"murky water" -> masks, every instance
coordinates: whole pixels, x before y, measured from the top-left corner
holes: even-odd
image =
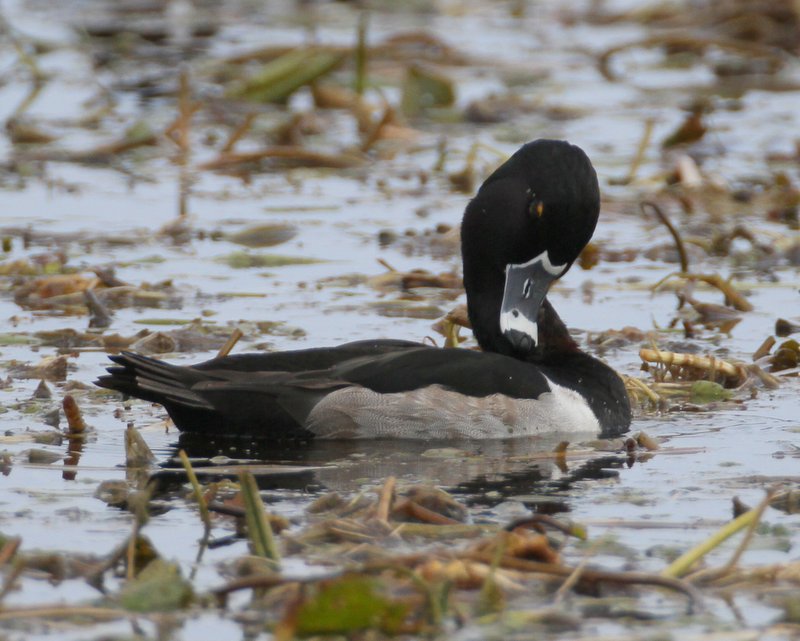
[[[447,137],[447,172],[461,171],[468,148],[477,141],[508,155],[526,140],[541,137],[566,138],[583,147],[597,166],[607,203],[594,240],[606,251],[642,250],[631,262],[602,261],[591,272],[573,268],[550,297],[569,326],[591,334],[626,326],[665,329],[675,314],[675,293],[648,288],[678,267],[644,257],[646,249],[672,244],[664,229],[638,212],[637,201],[658,189],[658,175],[670,168],[656,145],[683,120],[681,107],[699,95],[714,95],[715,77],[708,67],[665,69],[655,51],[619,54],[612,63],[623,79],[610,83],[597,71],[593,54],[620,42],[645,37],[646,28],[627,22],[605,27],[557,20],[560,9],[547,3],[531,5],[523,18],[513,18],[504,4],[452,3],[430,14],[376,11],[371,15],[370,39],[423,27],[470,55],[474,63],[453,71],[460,106],[504,89],[510,78],[524,79],[518,93],[538,106],[493,125],[419,122],[417,142],[367,168],[339,171],[302,169],[256,174],[248,181],[197,171],[189,200],[191,239],[180,244],[156,232],[177,217],[180,169],[162,154],[103,168],[48,161],[42,174],[18,182],[11,171],[3,173],[1,229],[13,241],[3,263],[60,248],[68,253],[68,264],[81,270],[114,263],[119,279],[133,283],[172,281],[175,302],[159,309],[130,307],[115,311],[111,331],[125,335],[166,328],[152,319],[204,320],[246,332],[236,350],[302,348],[370,337],[421,339],[433,335],[430,318],[464,301],[433,291],[415,305],[434,307],[433,312],[379,313],[397,301],[397,291],[377,292],[363,279],[386,271],[379,259],[402,271],[422,268],[437,272],[458,269],[458,254],[436,255],[423,248],[408,252],[402,233],[457,225],[469,195],[453,192],[444,172],[435,172],[440,137]],[[337,446],[317,444],[302,452],[267,452],[240,444],[181,443],[192,455],[264,460],[308,468],[270,479],[270,507],[275,513],[299,520],[306,505],[324,488],[352,492],[378,485],[389,475],[440,484],[479,506],[480,518],[503,522],[548,498],[573,519],[589,525],[591,537],[615,539],[634,559],[603,552],[596,560],[608,567],[660,571],[665,561],[652,551],[663,545],[688,549],[730,518],[732,496],[753,506],[773,482],[798,479],[798,379],[788,377],[777,391],[759,390],[755,399],[721,409],[637,417],[633,427],[663,440],[664,451],[633,462],[618,454],[577,456],[563,469],[540,456],[553,442],[451,444],[448,451],[384,443]],[[100,481],[124,479],[124,427],[132,420],[163,465],[175,455],[179,433],[164,430],[161,407],[107,400],[93,392],[74,391],[94,434],[84,446],[76,468],[64,468],[67,445],[34,445],[27,434],[46,429],[42,416],[64,396],[63,384],[51,384],[53,399],[32,404],[38,381],[13,377],[0,391],[0,447],[11,456],[10,473],[0,478],[0,533],[22,537],[23,548],[110,554],[131,531],[131,514],[109,507],[93,496]],[[85,116],[88,101],[119,81],[106,69],[95,75],[90,63],[91,46],[71,29],[88,3],[65,3],[51,14],[46,3],[18,1],[0,4],[4,17],[21,33],[57,43],[39,62],[51,79],[26,114],[65,132],[58,145],[84,149],[115,137],[109,118],[95,131],[58,125]],[[733,186],[782,171],[797,185],[798,163],[766,160],[771,155],[795,153],[790,132],[800,130],[800,93],[742,89],[735,109],[718,108],[708,117],[703,174]],[[754,309],[727,335],[704,329],[691,343],[701,351],[747,361],[781,317],[798,319],[798,269],[780,261],[767,272],[735,267],[733,259],[702,256],[691,265],[699,273],[740,271]],[[192,65],[267,44],[298,44],[310,37],[291,3],[277,4],[260,14],[246,2],[224,14],[212,45]],[[219,236],[264,223],[292,224],[299,230],[294,238],[267,251],[321,262],[272,268],[233,269],[220,259],[242,248]],[[176,500],[168,512],[152,518],[145,531],[162,555],[193,568],[201,528],[194,510]],[[797,242],[797,231],[730,203],[719,218],[670,212],[686,233],[703,223],[720,230],[741,221],[764,243]],[[6,278],[0,308],[5,332],[29,335],[43,330],[87,329],[87,318],[24,310],[15,303]],[[98,595],[81,580],[54,586],[26,577],[3,600],[3,606],[87,602]],[[743,556],[743,565],[796,562],[800,533],[797,517],[771,510],[764,517],[771,527],[785,526],[784,546],[756,545]],[[357,16],[352,8],[338,3],[310,8],[314,35],[322,43],[351,43]],[[163,128],[175,115],[167,99],[141,100],[132,92],[113,90],[117,128],[143,117]],[[714,606],[714,625],[757,629],[780,619],[779,609],[745,596],[738,608]],[[0,50],[0,113],[5,121],[29,89],[12,46]],[[175,638],[203,640],[235,635],[239,627],[213,614],[186,623]],[[70,356],[68,382],[89,385],[107,363],[104,352],[87,350]],[[216,565],[246,552],[246,542],[209,551],[196,569],[199,589],[219,584]],[[2,368],[56,354],[54,347],[4,344],[0,348]],[[627,172],[648,118],[654,121],[653,140],[633,185],[611,184]],[[623,373],[641,377],[638,342],[608,350],[603,356]],[[353,138],[352,125],[342,113],[325,112],[320,144]],[[86,639],[83,632],[41,628],[7,633],[7,639]],[[636,623],[588,623],[582,632],[614,635]],[[172,362],[191,363],[212,357],[214,348],[170,355]],[[198,164],[215,156],[198,131],[193,153]],[[476,167],[481,178],[499,161],[496,154],[482,150]],[[784,83],[800,82],[800,65],[792,58],[780,75]],[[51,464],[28,463],[32,447],[59,455]],[[125,623],[94,626],[93,638],[127,629]],[[401,239],[384,247],[378,240],[380,230],[393,230]],[[712,555],[711,563],[723,563],[734,548],[730,542]],[[254,322],[278,322],[274,332],[258,333]],[[696,633],[703,623],[664,623]],[[699,290],[696,297],[719,303],[719,293]],[[32,244],[24,247],[19,229],[31,230]],[[683,340],[680,333],[661,332],[660,340]],[[4,138],[0,150],[11,159],[13,146]],[[130,244],[107,243],[109,236],[135,240]],[[292,103],[297,109],[310,102],[302,93]],[[575,1],[567,9],[579,15],[586,7]]]

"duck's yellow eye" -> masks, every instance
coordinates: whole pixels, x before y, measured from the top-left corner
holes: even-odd
[[[540,217],[543,215],[544,207],[544,203],[539,200],[534,200],[531,204],[529,209],[531,217]]]

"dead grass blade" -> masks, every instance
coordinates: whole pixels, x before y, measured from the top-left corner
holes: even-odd
[[[187,474],[188,479],[192,487],[195,498],[198,504],[201,520],[204,526],[204,539],[209,536],[212,526],[209,508],[199,482],[189,459],[185,451],[182,448],[178,453],[180,460]]]
[[[280,562],[280,554],[274,539],[272,528],[263,502],[260,496],[254,475],[248,471],[241,471],[239,477],[240,489],[245,508],[245,514],[249,538],[254,554],[270,560],[276,565]]]
[[[649,208],[653,212],[658,219],[668,230],[673,238],[679,257],[682,273],[689,273],[689,267],[688,258],[682,238],[667,216],[663,212],[657,204],[651,201],[644,201],[640,203],[640,208],[643,214],[647,215]]]
[[[663,47],[670,48],[678,48],[705,49],[711,47],[738,52],[744,55],[764,58],[770,61],[777,67],[782,66],[787,59],[786,53],[777,48],[757,43],[731,39],[702,37],[680,34],[661,34],[611,47],[604,51],[597,59],[598,69],[605,78],[612,82],[619,80],[618,75],[611,70],[610,65],[611,59],[617,54],[630,49]]]
[[[228,91],[230,97],[248,99],[261,102],[283,101],[296,90],[318,79],[336,68],[345,58],[344,52],[322,47],[309,47],[292,50],[268,62],[254,75]]]
[[[685,581],[672,577],[641,572],[618,572],[590,569],[586,568],[581,573],[581,580],[593,583],[612,583],[620,585],[650,585],[684,593],[688,597],[690,613],[702,610],[702,597],[695,587]],[[541,562],[505,556],[500,563],[501,567],[527,572],[567,578],[573,574],[575,568],[558,564]],[[480,553],[469,557],[487,563],[491,563],[492,559],[490,555]]]
[[[395,493],[396,479],[394,476],[389,476],[380,490],[378,503],[376,509],[375,518],[380,522],[384,524],[388,527],[389,518]]]
[[[0,621],[18,621],[24,619],[51,619],[56,618],[73,619],[77,617],[87,618],[95,622],[108,621],[124,618],[132,618],[132,614],[126,611],[109,608],[87,606],[65,605],[56,605],[54,606],[44,606],[5,608],[0,612]]]
[[[750,533],[745,538],[744,543],[747,544],[765,509],[773,497],[773,493],[771,491],[764,500],[756,507],[743,514],[727,524],[710,537],[682,555],[661,572],[661,577],[678,578],[685,576],[695,563],[730,537],[745,528],[749,528]],[[723,574],[729,571],[737,561],[744,550],[741,546],[728,563],[721,569]]]
[[[259,151],[236,153],[222,153],[215,159],[200,165],[197,169],[214,171],[225,170],[233,170],[267,160],[275,160],[299,166],[325,168],[336,168],[341,169],[359,166],[365,163],[364,157],[350,153],[329,154],[308,150],[302,147],[290,145],[284,146],[272,146]]]
[[[244,336],[243,332],[239,328],[235,328],[223,346],[219,350],[217,354],[217,358],[219,358],[227,356],[239,340]]]

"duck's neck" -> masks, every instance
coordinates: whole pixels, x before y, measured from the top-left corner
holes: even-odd
[[[521,352],[515,349],[510,342],[499,330],[499,326],[493,331],[480,325],[481,316],[472,319],[473,313],[470,314],[473,325],[473,330],[481,348],[485,351],[497,353],[513,357],[523,361],[540,363],[556,360],[560,357],[569,354],[581,353],[580,349],[570,334],[567,328],[546,297],[539,311],[537,322],[538,328],[538,339],[536,347],[531,352]]]
[[[538,344],[531,352],[523,354],[513,354],[517,358],[530,362],[544,362],[555,360],[567,354],[581,353],[580,348],[570,334],[566,326],[546,297],[538,313]]]

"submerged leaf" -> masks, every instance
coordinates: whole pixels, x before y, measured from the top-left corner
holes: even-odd
[[[28,462],[32,464],[36,464],[49,465],[63,458],[61,453],[35,448],[27,451],[28,458]]]
[[[779,337],[786,337],[792,334],[800,331],[800,324],[794,323],[785,319],[778,319],[775,324],[775,334]]]
[[[23,345],[34,345],[39,343],[40,341],[36,338],[27,334],[21,333],[0,333],[0,346]]]
[[[147,565],[137,577],[125,585],[120,596],[120,602],[126,609],[137,612],[167,612],[187,607],[193,601],[194,595],[191,583],[182,577],[179,566],[161,559],[155,559]]]
[[[318,79],[333,70],[343,59],[344,53],[318,48],[308,48],[293,50],[265,64],[258,73],[237,87],[232,88],[227,94],[232,97],[244,98],[261,102],[274,102],[284,100],[298,89]]]
[[[793,339],[782,342],[770,359],[771,367],[771,371],[779,371],[796,368],[800,362],[800,344]]]
[[[698,380],[693,383],[691,387],[691,402],[696,403],[706,403],[716,401],[726,400],[732,397],[733,392],[726,389],[718,383],[706,380]]]
[[[42,379],[50,381],[62,381],[66,379],[67,372],[68,360],[66,355],[59,355],[45,357],[35,365],[30,365],[13,362],[8,366],[8,373],[17,378],[32,379]]]
[[[178,346],[176,340],[171,336],[163,332],[155,332],[142,337],[130,345],[130,349],[138,353],[147,354],[164,354],[176,351]]]
[[[143,467],[148,465],[156,460],[154,455],[138,431],[132,425],[128,425],[125,432],[125,444],[126,466],[130,468],[133,467]]]
[[[339,579],[321,583],[296,611],[295,629],[297,636],[306,636],[322,634],[344,634],[360,630],[375,628],[390,633],[399,632],[409,606],[405,604],[391,600],[379,594],[377,581],[369,577],[357,576],[346,576]]]
[[[12,117],[6,123],[6,132],[12,143],[16,145],[20,144],[25,145],[48,144],[56,140],[57,136],[51,134],[45,131],[32,122]]]
[[[48,306],[48,299],[51,299],[76,293],[81,293],[91,286],[94,280],[77,274],[57,274],[36,279],[25,284],[17,289],[14,293],[15,302],[25,308],[39,309]]]
[[[298,265],[313,264],[321,262],[320,260],[309,258],[271,254],[253,254],[242,251],[232,252],[221,259],[234,269],[255,268],[272,268],[290,265]]]
[[[698,141],[705,135],[707,128],[702,120],[703,112],[702,108],[697,107],[691,111],[681,125],[663,140],[662,145],[663,148],[669,148],[679,145],[692,143]]]
[[[231,242],[253,248],[274,246],[288,241],[295,237],[297,233],[297,229],[294,225],[278,224],[267,224],[250,227],[233,234],[228,235],[226,239]]]
[[[413,65],[408,70],[403,89],[402,104],[403,113],[409,116],[414,116],[431,107],[449,107],[455,102],[455,93],[452,81],[448,78],[417,65]]]

